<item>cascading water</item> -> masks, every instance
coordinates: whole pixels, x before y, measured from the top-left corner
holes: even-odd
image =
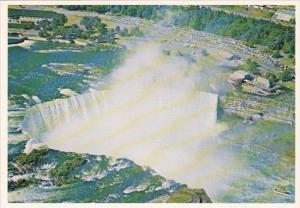
[[[135,53],[126,59],[125,63],[113,72],[104,89],[96,90],[85,94],[63,99],[59,99],[37,105],[29,110],[22,124],[22,129],[30,135],[32,140],[28,142],[27,150],[34,144],[44,144],[53,149],[84,153],[107,155],[119,158],[127,158],[134,161],[140,165],[149,166],[161,175],[193,187],[204,187],[211,191],[218,186],[217,182],[222,180],[229,175],[231,160],[228,152],[219,151],[215,138],[224,128],[216,123],[217,107],[217,95],[199,91],[196,86],[201,68],[196,70],[182,58],[163,55],[160,47],[146,44]],[[225,165],[223,161],[224,157],[229,158]]]

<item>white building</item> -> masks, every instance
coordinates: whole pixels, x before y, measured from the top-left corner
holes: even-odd
[[[275,13],[275,17],[277,20],[286,21],[288,22],[289,21],[293,19],[295,19],[295,11],[289,10],[286,10],[282,11],[278,11]]]
[[[22,24],[20,23],[25,22],[34,22],[32,23],[36,24],[41,21],[45,20],[52,21],[53,19],[54,18],[38,17],[31,17],[25,16],[21,16],[18,18],[8,18],[8,23]]]
[[[238,70],[233,73],[229,75],[228,81],[233,84],[238,84],[242,83],[245,79],[250,79],[251,77],[249,73],[242,70]]]
[[[249,5],[249,7],[252,7],[256,9],[261,9],[262,11],[265,7],[265,5]]]
[[[270,81],[267,79],[259,76],[259,77],[254,78],[253,83],[254,84],[258,86],[266,89],[270,89],[271,87]]]
[[[21,16],[20,18],[19,16],[19,20],[22,22],[34,22],[36,24],[41,21],[45,20],[52,21],[53,18],[39,17],[30,17],[26,16],[25,18],[25,16]]]

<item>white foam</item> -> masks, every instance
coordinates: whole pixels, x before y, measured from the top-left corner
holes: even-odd
[[[124,64],[112,73],[111,78],[105,85],[105,90],[91,92],[66,99],[60,99],[35,106],[29,113],[23,123],[23,128],[37,141],[59,150],[112,156],[116,158],[127,158],[134,161],[139,165],[151,167],[159,174],[165,177],[197,188],[202,187],[216,187],[215,181],[223,179],[230,174],[232,161],[229,153],[220,150],[219,144],[215,139],[223,128],[216,123],[218,95],[199,91],[196,87],[200,77],[199,71],[195,70],[182,58],[165,57],[162,53],[161,47],[144,45],[137,53],[127,58]],[[227,159],[225,164],[223,158]]]
[[[99,180],[107,176],[108,172],[106,171],[100,172],[102,171],[98,171],[96,174],[87,172],[88,173],[84,173],[84,174],[81,178],[85,181],[90,181]]]
[[[70,96],[69,97],[77,95],[78,94],[74,91],[68,88],[62,88],[64,89],[59,89],[59,92],[64,95],[66,96]]]
[[[138,192],[145,191],[149,185],[150,184],[144,183],[142,184],[140,184],[136,186],[130,186],[126,188],[123,192],[123,193],[128,194],[134,192]]]
[[[49,49],[47,50],[35,50],[35,52],[40,53],[51,53],[66,52],[74,52],[78,53],[82,51],[81,50],[71,49]]]
[[[25,174],[23,175],[15,175],[9,178],[9,181],[12,181],[16,182],[20,180],[22,180],[26,179],[24,180],[28,179],[34,175],[32,174]]]
[[[37,104],[41,103],[41,101],[38,96],[34,96],[36,95],[32,96],[32,100]]]

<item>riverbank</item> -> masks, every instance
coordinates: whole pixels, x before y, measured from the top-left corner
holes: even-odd
[[[9,44],[8,47],[14,47],[18,46],[24,48],[29,48],[37,41],[35,40],[24,40],[24,42],[22,42],[14,44]]]

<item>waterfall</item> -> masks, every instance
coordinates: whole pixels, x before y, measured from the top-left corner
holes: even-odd
[[[59,99],[36,105],[28,111],[22,124],[22,129],[29,134],[32,139],[27,145],[41,143],[51,148],[59,150],[112,156],[118,158],[125,158],[135,161],[138,165],[149,166],[163,176],[187,184],[192,187],[205,187],[211,173],[226,170],[229,160],[224,165],[223,160],[227,153],[223,152],[215,153],[219,148],[214,139],[224,128],[216,123],[218,96],[214,94],[202,91],[196,88],[198,79],[190,65],[181,58],[170,58],[162,57],[161,49],[153,46],[143,46],[142,50],[128,58],[123,65],[112,73],[111,78],[107,83],[105,90],[97,90],[65,99]]]
[[[67,122],[70,122],[75,115],[80,114],[84,117],[87,113],[88,110],[93,103],[99,103],[103,97],[103,93],[97,93],[91,92],[85,94],[74,96],[69,98],[61,99],[55,99],[51,101],[36,105],[29,109],[29,110],[26,114],[24,119],[21,124],[22,130],[33,137],[37,142],[42,142],[42,137],[46,134],[52,129],[59,125],[62,125]]]

